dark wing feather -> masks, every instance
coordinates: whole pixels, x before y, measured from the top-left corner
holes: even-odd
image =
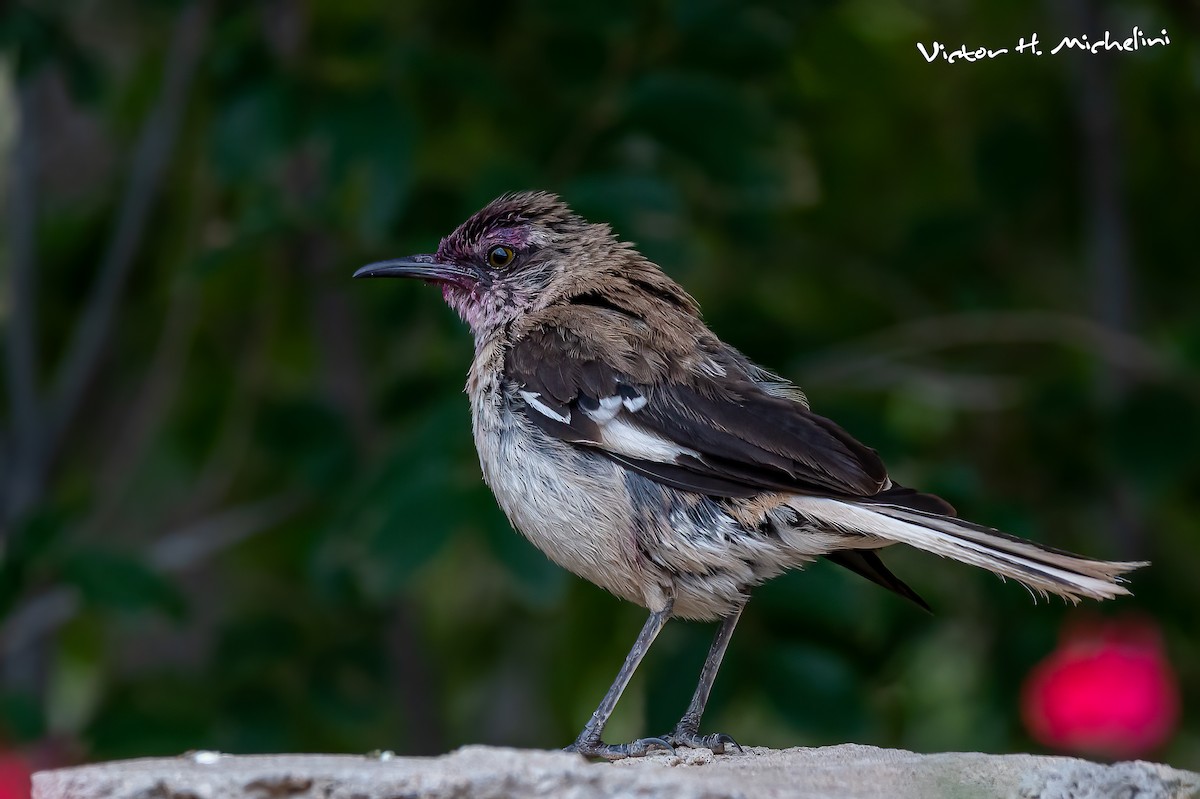
[[[893,574],[883,563],[879,556],[872,550],[859,550],[834,551],[825,555],[826,559],[855,573],[909,600],[926,611],[932,613],[930,606],[909,586]]]
[[[732,356],[716,362],[721,370],[686,368],[677,363],[650,363],[657,353],[643,341],[631,341],[602,320],[592,322],[597,331],[591,338],[561,325],[533,328],[511,345],[504,366],[513,391],[526,399],[524,410],[530,420],[548,434],[570,442],[595,447],[632,470],[670,486],[717,496],[746,497],[765,490],[872,497],[888,486],[886,471],[874,450],[864,446],[831,421],[813,413],[798,401],[771,394],[749,377]],[[602,309],[576,308],[576,313],[609,314]]]
[[[726,395],[717,397],[691,386],[674,386],[660,392],[664,401],[650,401],[638,421],[677,442],[686,443],[706,456],[702,465],[686,459],[690,464],[775,489],[819,488],[855,495],[877,493],[887,482],[886,469],[874,451],[858,442],[833,422],[788,399],[770,395],[748,379],[733,381]]]
[[[694,469],[609,453],[609,457],[636,473],[673,488],[711,496],[730,498],[749,498],[759,494],[765,489],[751,483]]]
[[[893,483],[889,488],[865,500],[872,503],[894,505],[936,515],[953,517],[957,516],[956,510],[950,503],[938,496],[922,492]]]

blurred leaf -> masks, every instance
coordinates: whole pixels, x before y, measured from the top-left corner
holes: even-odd
[[[646,721],[648,729],[657,734],[673,729],[687,707],[694,692],[717,625],[713,624],[679,623],[663,633],[646,663]],[[735,688],[731,681],[718,679],[706,710],[708,718],[719,712],[726,695]]]
[[[313,122],[314,130],[323,136],[329,150],[331,179],[344,185],[349,203],[343,211],[356,227],[363,241],[368,244],[375,244],[390,230],[407,195],[413,171],[411,163],[414,132],[411,121],[394,97],[386,93],[376,92],[350,97],[336,97],[321,105]]]
[[[327,488],[338,483],[346,474],[348,465],[354,461],[353,443],[348,432],[345,419],[317,399],[309,397],[297,397],[264,404],[257,427],[262,447],[269,451],[275,460],[309,484]]]
[[[564,194],[582,216],[607,220],[621,237],[635,242],[644,253],[669,266],[683,262],[688,251],[683,235],[686,228],[686,210],[678,191],[654,175],[607,174],[603,175],[582,175],[572,182]]]
[[[282,158],[295,126],[292,99],[286,87],[274,82],[264,81],[245,88],[221,109],[216,119],[211,143],[213,164],[221,178],[230,183],[245,182],[250,178],[267,179],[273,170],[280,168]]]
[[[207,691],[197,691],[193,682],[181,676],[147,675],[132,683],[113,685],[98,711],[96,718],[86,731],[86,739],[92,742],[95,756],[101,759],[116,759],[137,756],[176,756],[191,749],[218,749],[215,738],[209,729],[212,707],[212,694]]]
[[[47,728],[44,710],[31,694],[1,692],[0,697],[0,733],[5,739],[17,742],[33,741],[43,736]]]
[[[270,615],[259,615],[237,620],[222,631],[217,650],[229,676],[237,680],[257,678],[272,667],[303,654],[303,635],[290,621]]]
[[[767,127],[767,119],[761,109],[755,106],[747,95],[717,78],[682,72],[663,72],[646,76],[634,85],[627,100],[627,113],[631,124],[646,131],[673,150],[701,164],[716,177],[732,181],[742,176],[746,168],[746,147],[762,140]]]
[[[798,729],[817,730],[830,740],[861,740],[871,726],[863,699],[865,693],[854,665],[836,653],[809,645],[795,644],[781,644],[762,654],[757,668],[764,684],[769,685],[774,704]]]
[[[1194,462],[1195,454],[1200,448],[1200,415],[1195,398],[1185,395],[1182,391],[1164,386],[1145,386],[1135,390],[1122,402],[1109,428],[1112,432],[1112,449],[1119,472],[1129,475],[1148,488],[1157,489],[1174,480]]]
[[[444,546],[453,531],[463,525],[470,507],[462,501],[476,486],[465,487],[457,471],[458,459],[444,445],[445,425],[460,422],[458,408],[444,407],[429,412],[400,442],[389,458],[359,486],[354,500],[346,506],[345,515],[330,528],[330,546],[340,553],[336,558],[355,573],[367,593],[377,599],[392,596]]]
[[[66,526],[66,522],[61,513],[54,509],[42,508],[9,530],[7,539],[0,542],[0,619],[7,615],[23,592],[28,589],[39,571],[45,570],[53,559],[52,554],[61,543]]]
[[[73,93],[82,101],[92,101],[100,90],[102,72],[88,52],[75,39],[66,22],[47,9],[36,9],[25,3],[12,3],[0,17],[0,52],[16,53],[16,76],[24,82],[49,64],[61,68]]]
[[[514,578],[520,593],[531,605],[544,607],[558,604],[565,595],[569,573],[538,550],[520,533],[512,528],[497,508],[494,512],[486,512],[479,514],[490,521],[483,526],[491,551]],[[494,501],[484,490],[477,494],[482,502],[494,507]]]
[[[62,576],[70,584],[78,588],[87,604],[128,613],[151,611],[162,613],[175,620],[183,620],[187,603],[176,586],[168,579],[133,557],[107,550],[79,548],[70,554],[61,565]]]

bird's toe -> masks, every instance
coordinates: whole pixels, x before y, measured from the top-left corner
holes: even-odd
[[[588,740],[580,739],[563,749],[564,751],[577,753],[589,757],[612,761],[632,757],[642,757],[656,749],[660,749],[675,755],[675,750],[665,738],[649,737],[622,744],[607,744],[599,740]]]
[[[695,731],[677,729],[662,738],[675,747],[698,748],[708,748],[715,754],[726,754],[734,749],[739,753],[743,751],[741,746],[729,735],[722,733],[714,733],[702,735]]]

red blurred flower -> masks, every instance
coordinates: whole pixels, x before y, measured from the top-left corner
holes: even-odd
[[[17,754],[0,752],[0,799],[31,799],[31,768],[29,764],[24,758]]]
[[[1159,631],[1150,620],[1129,619],[1121,621],[1071,625],[1065,628],[1058,648],[1032,670],[1023,689],[1022,712],[1027,728],[1035,739],[1047,746],[1073,752],[1113,758],[1134,758],[1148,753],[1168,740],[1179,718],[1180,704],[1177,680],[1166,657]]]

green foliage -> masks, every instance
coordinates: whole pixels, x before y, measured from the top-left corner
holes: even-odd
[[[184,599],[172,583],[137,559],[101,550],[78,547],[64,557],[61,566],[63,583],[78,590],[84,603],[103,611],[116,611],[126,613],[157,611],[176,619],[182,619],[185,609]]]
[[[1150,557],[1156,565],[1133,576],[1137,597],[1092,613],[1139,611],[1161,624],[1185,690],[1184,729],[1163,757],[1197,766],[1200,667],[1194,628],[1200,383],[1193,194],[1200,177],[1197,17],[1134,0],[1113,16],[1172,33],[1172,45],[1128,55],[1007,56],[976,64],[925,64],[915,41],[1011,46],[1020,36],[1077,33],[1043,4],[678,0],[596,4],[543,1],[106,3],[20,2],[0,16],[0,137],[14,154],[18,103],[32,96],[37,139],[34,295],[6,279],[0,310],[7,337],[22,337],[15,310],[33,304],[32,373],[8,379],[0,477],[33,473],[17,427],[19,387],[33,387],[36,431],[53,416],[57,386],[141,161],[146,120],[163,111],[166,67],[182,58],[175,18],[203,6],[190,31],[203,40],[166,161],[83,400],[46,456],[33,499],[7,520],[0,563],[0,741],[64,737],[91,758],[216,749],[434,752],[476,741],[555,747],[571,739],[607,686],[641,623],[642,613],[565,574],[510,529],[480,479],[461,387],[471,354],[469,335],[429,288],[349,281],[355,268],[374,259],[427,251],[469,213],[500,192],[544,187],[636,243],[698,297],[714,330],[752,357],[805,385],[815,407],[879,449],[900,481],[943,493],[969,518],[1101,557]],[[762,587],[735,636],[705,724],[752,744],[798,745],[852,741],[928,749],[1026,749],[1016,703],[1023,675],[1051,648],[1068,608],[1032,605],[1021,589],[928,556],[890,551],[886,559],[938,612],[932,618],[827,563]],[[615,719],[613,737],[664,731],[685,706],[712,630],[700,624],[668,627]],[[1121,134],[1108,151],[1089,150],[1095,127],[1078,82],[1097,64]],[[5,158],[7,275],[17,275],[21,189],[15,156]],[[1116,217],[1097,208],[1097,174],[1116,175]],[[1108,290],[1097,264],[1114,256],[1129,289]],[[1125,244],[1105,237],[1123,223]]]

